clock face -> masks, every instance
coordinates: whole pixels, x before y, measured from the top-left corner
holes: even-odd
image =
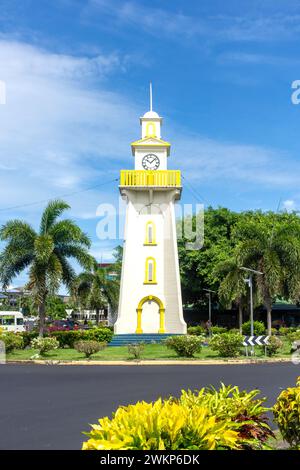
[[[142,165],[145,170],[156,170],[159,168],[160,162],[159,158],[154,154],[148,154],[144,156],[142,160]]]

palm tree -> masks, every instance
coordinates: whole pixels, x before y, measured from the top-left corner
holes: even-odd
[[[284,221],[258,219],[260,220],[248,220],[245,226],[238,227],[238,234],[240,241],[237,246],[238,258],[240,264],[257,270],[264,274],[256,277],[256,285],[260,296],[267,311],[267,322],[268,334],[271,335],[272,319],[272,305],[277,296],[282,296],[288,299],[298,299],[300,290],[300,235],[299,222],[284,223]]]
[[[56,292],[61,282],[70,289],[76,274],[68,259],[74,258],[83,268],[88,269],[91,265],[93,259],[89,254],[90,240],[71,219],[57,220],[65,210],[70,208],[68,204],[60,200],[54,200],[49,203],[43,212],[38,233],[26,221],[10,220],[0,228],[0,240],[8,242],[0,256],[0,280],[6,289],[13,278],[29,267],[29,278],[28,289],[30,290],[39,314],[39,335],[43,336],[45,326],[46,306],[47,296]]]
[[[108,274],[106,269],[100,268],[96,262],[94,262],[93,270],[84,272],[78,275],[73,285],[73,294],[81,306],[88,307],[91,309],[96,311],[96,324],[99,324],[99,318],[100,310],[104,309],[109,304],[113,312],[116,310],[117,306],[119,290],[119,285],[118,281],[109,279]]]
[[[215,271],[222,279],[219,286],[218,293],[221,301],[227,306],[231,307],[232,302],[238,307],[239,317],[239,329],[242,334],[243,314],[243,309],[246,303],[246,295],[247,295],[245,282],[244,279],[244,273],[240,270],[239,265],[236,258],[233,257],[221,263],[216,266]]]

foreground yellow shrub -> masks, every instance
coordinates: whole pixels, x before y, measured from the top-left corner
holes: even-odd
[[[291,447],[300,450],[300,377],[297,378],[296,387],[290,387],[282,391],[277,400],[273,408],[274,418],[284,439],[289,443]]]
[[[89,438],[83,445],[83,450],[110,450],[114,449],[149,450],[170,450],[183,449],[208,450],[263,449],[267,447],[265,443],[270,435],[273,435],[264,414],[267,409],[263,405],[264,399],[256,398],[260,391],[256,390],[249,392],[241,391],[236,387],[222,385],[219,391],[213,388],[200,390],[199,392],[183,391],[179,399],[170,398],[166,400],[160,399],[153,403],[139,402],[134,405],[119,408],[110,420],[107,416],[99,420],[99,424],[93,425],[90,433],[86,433]]]
[[[137,404],[119,408],[115,414],[112,420],[106,417],[99,420],[99,425],[92,425],[92,431],[87,435],[91,438],[83,444],[83,450],[142,449],[146,450],[183,449],[205,449],[210,450],[223,448],[232,449],[238,449],[238,434],[231,423],[225,421],[217,422],[215,417],[209,415],[208,409],[200,407],[190,408],[181,405],[171,400],[165,401],[160,400],[154,403],[138,402]]]

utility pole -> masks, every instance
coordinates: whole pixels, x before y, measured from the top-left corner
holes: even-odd
[[[212,317],[212,304],[211,299],[212,293],[216,293],[216,291],[209,289],[202,289],[207,292],[207,294],[209,301],[209,320],[208,318],[209,324],[209,335],[211,335]]]
[[[240,267],[239,269],[249,272],[249,278],[244,280],[248,285],[250,289],[250,331],[251,331],[250,335],[254,337],[254,325],[253,304],[253,274],[259,275],[263,275],[263,273],[259,271],[244,267]],[[254,355],[254,346],[251,346],[251,355]]]

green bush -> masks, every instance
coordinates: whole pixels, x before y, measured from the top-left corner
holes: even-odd
[[[274,419],[278,426],[282,436],[289,444],[293,448],[300,450],[300,377],[298,377],[296,387],[286,389],[281,392],[273,408]]]
[[[219,356],[224,357],[236,357],[241,353],[243,338],[239,333],[223,333],[225,334],[214,335],[210,340],[209,344],[212,350],[217,351]]]
[[[88,330],[83,330],[84,334],[82,339],[94,340],[100,342],[104,342],[108,343],[112,340],[113,334],[113,330],[112,332],[111,328],[106,327],[104,328],[95,328]]]
[[[22,336],[18,333],[3,331],[0,337],[0,341],[4,341],[6,353],[9,353],[16,349],[22,349],[24,346],[24,344]]]
[[[210,329],[210,330],[213,335],[227,333],[228,331],[226,327],[216,326],[212,326]]]
[[[268,343],[266,347],[266,351],[268,356],[273,356],[283,347],[283,343],[279,337],[277,336],[272,335],[269,339]]]
[[[287,327],[281,327],[278,332],[279,334],[279,335],[283,336],[287,336],[288,334],[292,332],[292,329]]]
[[[55,339],[57,338],[47,337],[37,337],[32,340],[30,345],[32,349],[34,349],[38,350],[38,355],[42,356],[47,352],[51,350],[54,350],[59,348],[59,342]]]
[[[69,347],[70,348],[74,348],[75,342],[83,340],[84,341],[90,340],[109,343],[113,337],[113,333],[110,328],[93,328],[88,330],[71,330],[65,331],[67,330],[55,331],[51,332],[51,337],[55,337],[59,342],[61,348]]]
[[[254,335],[258,336],[263,335],[265,334],[266,330],[266,328],[263,322],[258,321],[254,321],[253,323],[254,329]],[[251,334],[251,323],[249,320],[242,325],[242,333],[247,336],[250,336]]]
[[[240,334],[240,330],[236,328],[233,328],[229,330],[228,333],[231,334]]]
[[[74,347],[77,351],[85,354],[86,358],[89,358],[94,354],[102,350],[107,346],[107,342],[100,342],[93,340],[83,340],[76,342],[74,345]]]
[[[295,341],[300,340],[300,330],[295,330],[297,331],[289,332],[287,335],[287,337],[290,343],[293,343]]]
[[[34,330],[30,331],[25,331],[21,333],[20,333],[23,339],[24,348],[29,347],[31,342],[33,339],[38,337],[38,332]]]
[[[206,329],[200,325],[196,325],[198,326],[191,326],[187,328],[187,332],[189,335],[193,335],[200,336],[205,334],[206,333]]]
[[[174,336],[168,337],[165,341],[167,348],[174,350],[179,357],[193,357],[195,354],[200,352],[202,348],[203,337],[196,336],[190,335],[186,335],[182,336]]]
[[[128,353],[133,356],[133,358],[137,360],[141,359],[142,354],[144,350],[144,344],[142,343],[130,343],[132,344],[128,344]]]
[[[265,443],[268,437],[273,435],[264,414],[268,409],[263,407],[264,399],[255,399],[259,391],[255,390],[249,393],[245,391],[239,391],[238,387],[227,387],[223,385],[219,391],[212,389],[202,389],[196,393],[183,391],[179,399],[171,398],[150,403],[140,402],[133,405],[119,407],[110,420],[107,416],[99,420],[98,424],[92,426],[91,433],[86,433],[89,439],[83,444],[83,450],[205,450],[258,450],[267,448]]]

